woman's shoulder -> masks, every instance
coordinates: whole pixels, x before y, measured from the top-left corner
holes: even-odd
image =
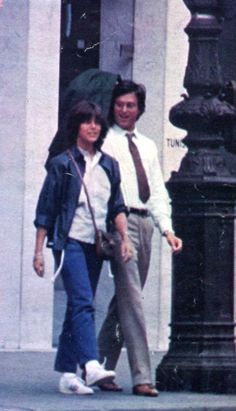
[[[69,159],[67,152],[68,151],[65,151],[51,158],[48,163],[47,168],[49,170],[53,168],[58,168],[63,167],[68,165]]]
[[[103,167],[103,168],[107,170],[108,175],[109,175],[115,179],[120,179],[120,170],[118,161],[115,158],[110,155],[106,153],[101,150],[102,155],[101,158],[101,163],[100,163]]]
[[[118,162],[114,157],[107,153],[102,150],[101,149],[102,159],[102,160],[106,162],[109,165],[118,166]]]

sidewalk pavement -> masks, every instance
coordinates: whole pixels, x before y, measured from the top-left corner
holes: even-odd
[[[0,411],[118,411],[145,411],[149,410],[164,411],[236,411],[236,395],[220,395],[206,394],[161,392],[159,397],[155,398],[141,397],[135,396],[131,394],[132,387],[128,365],[125,351],[123,351],[117,369],[117,382],[123,386],[124,390],[122,393],[112,393],[102,392],[97,389],[94,395],[89,396],[63,395],[58,392],[58,383],[59,375],[53,371],[53,365],[55,352],[44,352],[0,351],[0,362],[1,366],[0,379]],[[161,353],[152,353],[151,358],[154,376],[155,369],[161,358]]]

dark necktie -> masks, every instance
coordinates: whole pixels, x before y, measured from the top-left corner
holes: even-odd
[[[135,136],[134,133],[126,133],[128,140],[129,149],[134,163],[137,178],[139,195],[140,200],[144,203],[146,203],[150,196],[150,190],[147,178],[141,159],[137,146],[135,144],[132,139]]]

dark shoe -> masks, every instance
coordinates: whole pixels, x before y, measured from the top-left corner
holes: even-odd
[[[133,394],[135,395],[144,396],[157,397],[159,393],[158,392],[153,386],[154,385],[148,384],[138,384],[133,387]]]
[[[117,384],[113,381],[109,381],[111,382],[106,382],[99,384],[98,383],[98,388],[99,387],[101,391],[120,392],[123,391],[123,388]]]

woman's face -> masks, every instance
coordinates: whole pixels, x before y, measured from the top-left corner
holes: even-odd
[[[94,144],[98,139],[100,135],[101,131],[101,124],[94,117],[85,122],[81,123],[78,133],[77,142],[81,148],[83,148],[86,150],[94,146]]]

